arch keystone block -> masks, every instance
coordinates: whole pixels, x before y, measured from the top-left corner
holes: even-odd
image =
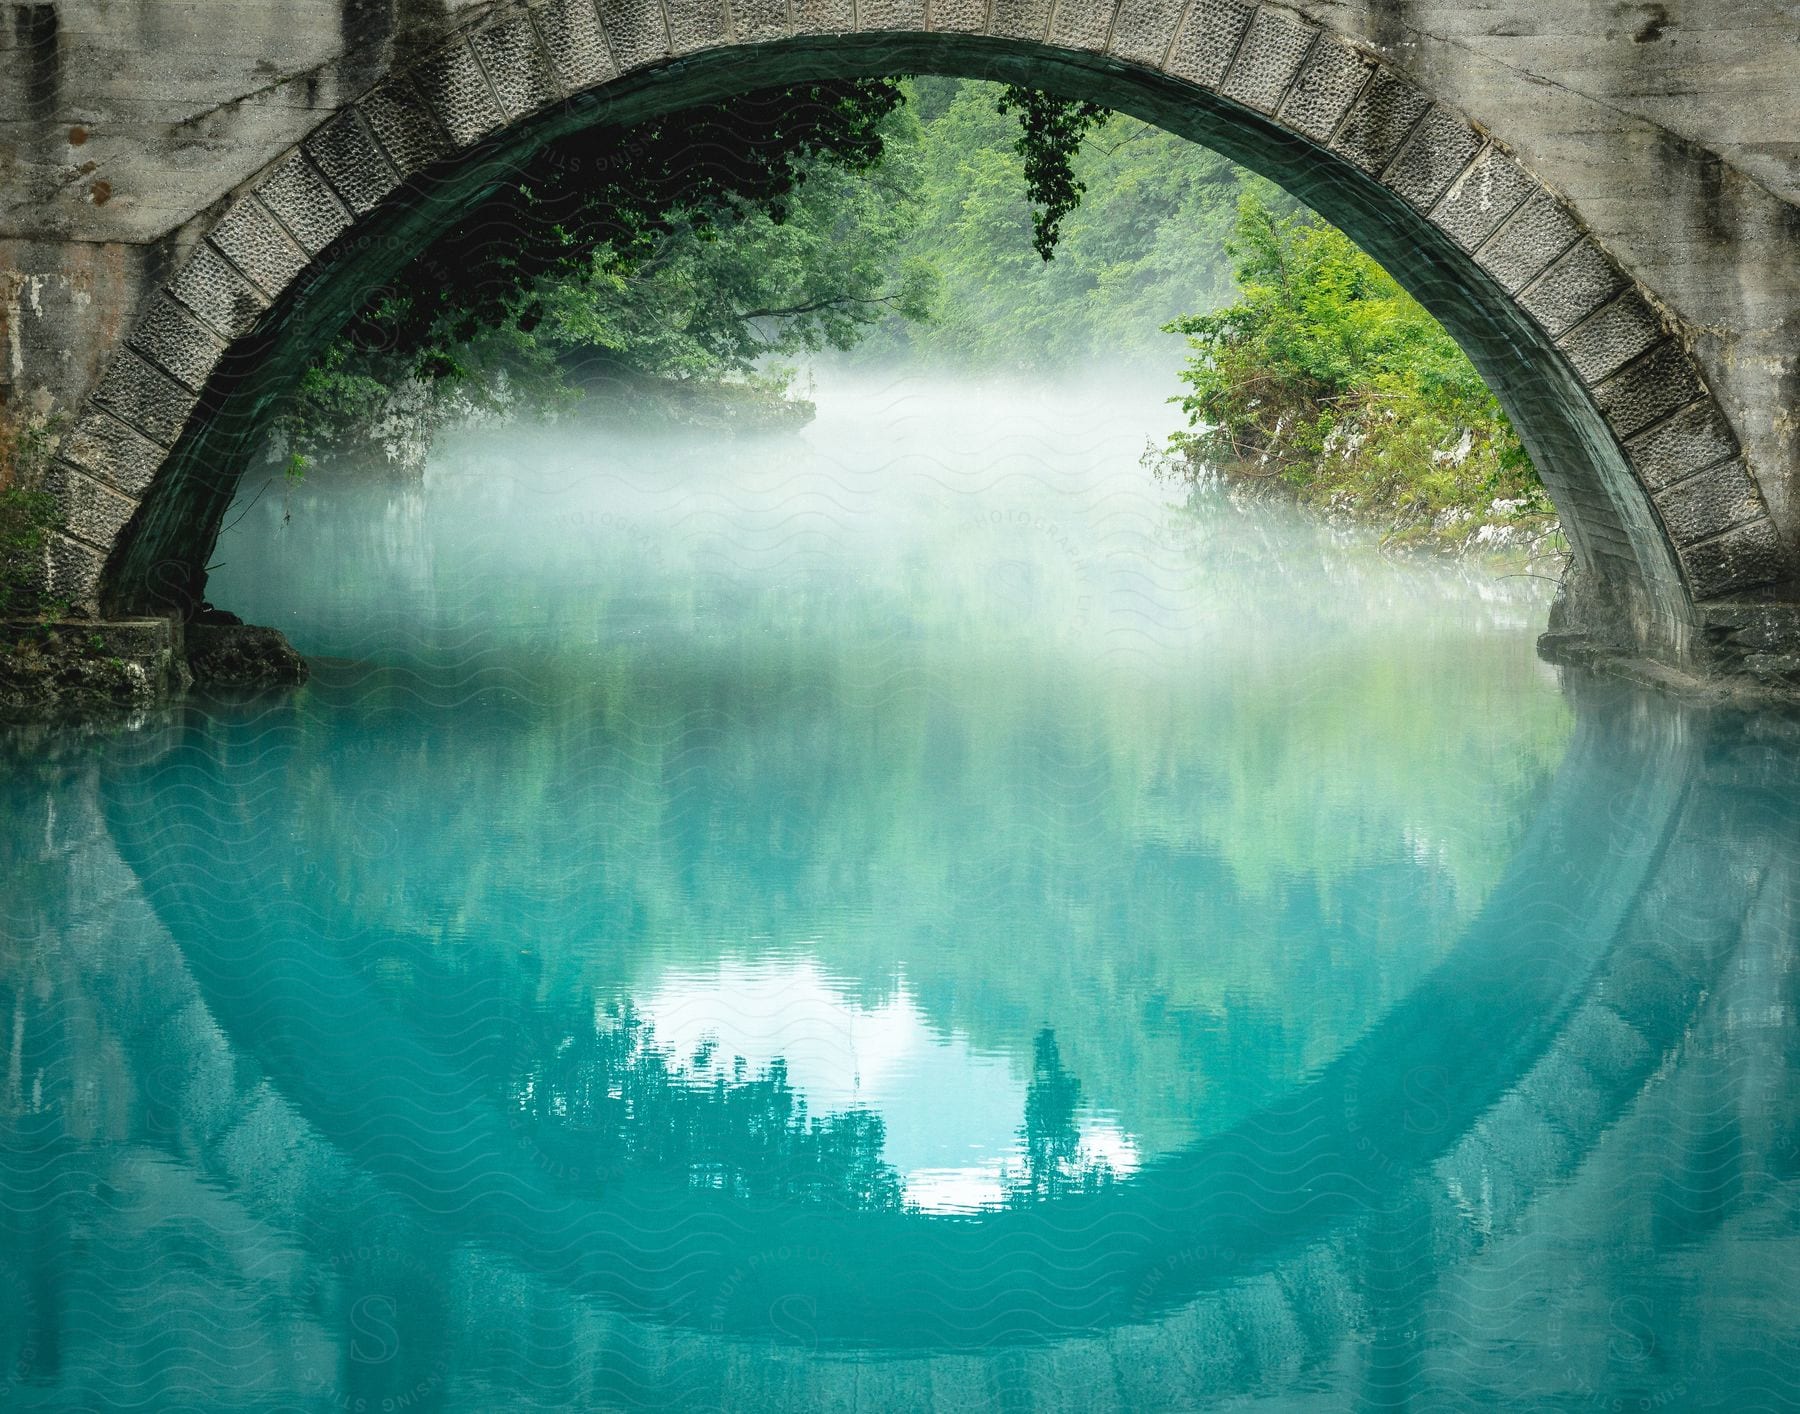
[[[990,32],[996,36],[1011,37],[1040,41],[1045,38],[1052,16],[1053,0],[994,0]],[[794,0],[797,28],[801,0]],[[832,0],[811,0],[811,3],[832,3]]]
[[[665,0],[671,51],[679,55],[728,43],[731,38],[726,0]],[[922,10],[923,0],[919,0],[920,22],[916,27],[922,28]]]
[[[1159,67],[1174,40],[1183,14],[1183,7],[1179,0],[1122,0],[1115,14],[1109,52],[1122,60]]]
[[[936,32],[980,33],[986,29],[988,12],[987,0],[927,0],[927,29]],[[1167,7],[1172,6],[1173,0],[1152,0]]]
[[[1065,48],[1095,51],[1105,51],[1109,40],[1115,11],[1112,3],[1063,3],[1056,5],[1050,31],[1051,42]],[[872,0],[860,0],[861,5],[868,5]]]
[[[729,7],[731,28],[738,38],[747,42],[760,42],[787,37],[791,32],[785,0],[733,0]],[[977,27],[985,17],[985,4],[974,7],[978,10]]]

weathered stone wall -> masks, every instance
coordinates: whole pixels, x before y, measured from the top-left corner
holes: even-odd
[[[482,164],[515,160],[554,132],[810,75],[935,69],[1021,79],[1106,100],[1212,144],[1286,182],[1362,240],[1446,320],[1514,411],[1573,534],[1585,588],[1569,622],[1685,665],[1780,666],[1793,638],[1800,475],[1794,396],[1800,375],[1800,84],[1791,75],[1800,22],[1776,1],[1466,5],[1443,0],[1255,5],[1243,0],[789,0],[597,0],[480,4],[443,0],[60,0],[0,7],[0,385],[12,421],[57,410],[70,419],[52,481],[66,513],[52,577],[76,604],[148,606],[198,595],[205,556],[244,450],[284,380],[366,288],[479,190]]]

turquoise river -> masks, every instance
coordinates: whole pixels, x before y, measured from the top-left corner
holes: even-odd
[[[1169,414],[1128,394],[930,387],[831,387],[798,437],[676,437],[575,422],[459,433],[411,483],[319,468],[302,484],[251,475],[216,552],[212,599],[289,635],[314,668],[297,693],[185,703],[112,730],[14,733],[0,786],[0,1411],[989,1410],[1748,1410],[1800,1408],[1800,730],[1777,717],[1691,707],[1558,673],[1534,656],[1550,584],[1386,557],[1369,538],[1161,482],[1139,459]]]

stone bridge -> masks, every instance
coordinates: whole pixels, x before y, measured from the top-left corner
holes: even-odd
[[[13,479],[42,480],[62,509],[45,572],[53,594],[82,616],[180,615],[202,599],[208,555],[248,454],[304,362],[397,267],[544,142],[581,126],[627,124],[742,91],[821,78],[927,71],[1002,79],[1096,100],[1218,149],[1290,188],[1381,259],[1459,338],[1512,414],[1563,516],[1577,558],[1554,619],[1558,643],[1707,678],[1800,686],[1800,11],[1791,0],[1482,0],[779,0],[37,0],[0,4],[0,449]]]

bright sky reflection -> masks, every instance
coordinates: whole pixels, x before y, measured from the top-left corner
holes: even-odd
[[[730,1074],[738,1057],[753,1074],[781,1057],[793,1086],[815,1115],[861,1107],[880,1116],[887,1128],[886,1158],[902,1176],[907,1203],[927,1212],[967,1212],[1004,1203],[1009,1176],[1023,1170],[1023,1129],[1030,1059],[975,1050],[963,1035],[931,1027],[901,975],[878,1004],[867,1005],[806,955],[752,960],[728,957],[707,969],[669,969],[637,1002],[637,1010],[653,1027],[657,1044],[699,1082]],[[1140,1163],[1137,1142],[1106,1115],[1085,1108],[1078,1117],[1082,1161],[1104,1160],[1116,1177],[1132,1173]]]

